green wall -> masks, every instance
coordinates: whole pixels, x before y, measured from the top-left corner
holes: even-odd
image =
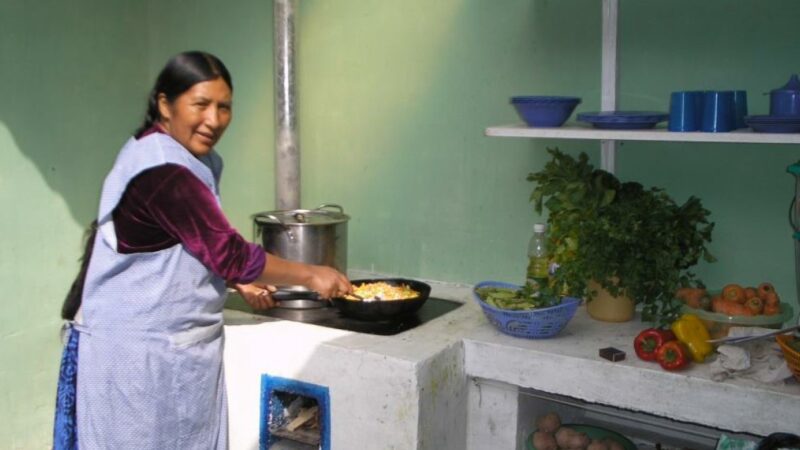
[[[81,0],[77,2],[6,0],[0,2],[0,188],[0,237],[0,285],[4,286],[0,322],[0,449],[40,449],[49,447],[56,381],[61,348],[59,311],[62,300],[77,269],[82,232],[96,208],[99,186],[121,144],[140,118],[146,88],[145,43],[139,36],[146,10],[124,0]]]
[[[300,112],[304,158],[303,200],[307,207],[328,201],[342,202],[352,214],[350,241],[352,266],[427,278],[471,282],[488,279],[522,281],[526,243],[535,218],[527,198],[533,186],[524,177],[547,161],[546,146],[557,146],[569,152],[587,151],[599,165],[599,143],[482,137],[484,127],[518,121],[506,99],[514,94],[574,94],[584,99],[575,112],[599,110],[600,89],[600,1],[552,0],[502,2],[474,1],[422,2],[335,1],[304,1],[301,17]],[[667,110],[670,91],[690,89],[746,89],[752,114],[766,114],[769,98],[762,94],[783,84],[797,70],[798,41],[792,35],[800,4],[790,1],[742,1],[621,1],[619,18],[620,108],[631,110]],[[665,188],[680,202],[692,194],[702,199],[716,223],[712,250],[719,261],[696,269],[709,286],[772,281],[787,300],[795,301],[795,262],[787,210],[795,182],[784,170],[800,156],[797,146],[736,145],[624,142],[617,152],[618,177]]]
[[[484,127],[518,121],[507,99],[516,94],[577,94],[584,99],[577,112],[599,110],[600,1],[592,0],[443,0],[439,1],[301,0],[298,18],[298,81],[303,207],[339,202],[350,215],[349,267],[419,278],[471,283],[489,278],[517,282],[523,277],[526,241],[536,217],[527,199],[533,187],[524,177],[547,162],[546,147],[557,146],[569,152],[586,151],[599,164],[598,142],[487,138]],[[179,51],[198,48],[217,53],[234,73],[235,119],[219,148],[227,163],[222,187],[225,210],[234,224],[249,237],[249,214],[273,208],[272,3],[264,0],[210,1],[169,0],[142,2],[78,0],[72,2],[3,0],[0,4],[0,195],[5,212],[0,218],[0,283],[6,287],[0,324],[0,402],[0,448],[43,448],[49,444],[53,399],[60,350],[58,309],[77,267],[83,227],[92,219],[102,179],[124,139],[140,120],[150,83],[167,57]],[[620,1],[620,108],[666,111],[669,91],[688,89],[747,89],[752,114],[767,113],[767,92],[800,70],[795,62],[800,45],[792,34],[800,6],[795,0]],[[796,303],[793,248],[786,214],[795,184],[784,168],[800,157],[797,146],[734,145],[626,142],[617,150],[618,177],[664,188],[680,201],[693,194],[702,199],[716,223],[712,250],[720,262],[696,268],[707,284],[773,282],[784,298]]]

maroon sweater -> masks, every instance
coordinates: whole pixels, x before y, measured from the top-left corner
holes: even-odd
[[[266,254],[260,246],[248,242],[231,226],[222,212],[213,194],[188,168],[175,164],[166,164],[143,171],[128,184],[119,204],[113,212],[113,217],[118,244],[117,252],[128,254],[133,253],[153,252],[181,244],[215,274],[230,282],[247,284],[255,280],[261,273],[266,263]]]

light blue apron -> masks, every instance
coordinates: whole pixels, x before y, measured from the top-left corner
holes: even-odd
[[[104,183],[98,217],[98,230],[84,288],[80,324],[74,325],[79,334],[76,405],[78,446],[81,450],[106,449],[227,449],[227,411],[222,360],[223,348],[223,329],[222,312],[226,290],[224,280],[212,273],[180,244],[155,253],[118,254],[112,214],[130,180],[146,169],[166,163],[182,164],[204,182],[219,201],[218,182],[222,167],[221,158],[213,152],[201,162],[168,135],[155,133],[137,141],[132,139],[124,146]]]

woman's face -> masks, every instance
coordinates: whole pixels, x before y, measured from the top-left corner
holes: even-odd
[[[197,157],[208,154],[220,138],[230,122],[232,117],[232,92],[222,77],[211,80],[197,83],[170,103],[163,93],[158,96],[159,111],[161,116],[160,122],[166,131],[171,136]]]

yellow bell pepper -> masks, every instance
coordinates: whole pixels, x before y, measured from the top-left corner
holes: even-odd
[[[702,321],[695,314],[684,314],[676,321],[672,323],[671,329],[679,341],[686,345],[694,361],[699,363],[703,362],[706,357],[712,353],[714,349],[712,345],[707,342],[710,338],[709,332]]]

